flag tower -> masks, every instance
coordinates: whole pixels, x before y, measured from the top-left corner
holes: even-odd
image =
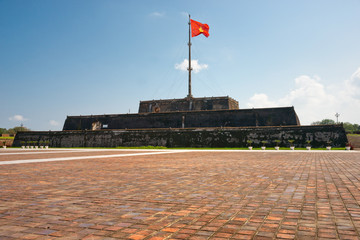
[[[189,40],[188,44],[189,48],[189,60],[188,73],[189,71],[188,80],[188,94],[187,98],[190,99],[192,98],[191,85],[191,70],[192,72],[191,63],[191,18],[189,13]]]
[[[199,35],[202,34],[206,37],[210,36],[209,35],[209,26],[206,24],[205,24],[192,20],[190,14],[189,15],[189,40],[188,44],[189,48],[189,64],[188,68],[189,74],[189,90],[187,98],[190,99],[192,98],[191,85],[191,71],[193,70],[191,66],[191,37],[194,37]]]

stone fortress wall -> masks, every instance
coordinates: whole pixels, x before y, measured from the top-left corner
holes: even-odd
[[[21,146],[21,141],[50,141],[50,147],[116,147],[120,146],[124,147],[147,146],[182,147],[247,147],[247,140],[252,140],[255,147],[259,147],[263,140],[269,142],[265,145],[272,148],[275,144],[274,140],[280,140],[280,147],[289,147],[288,140],[293,139],[296,147],[304,147],[307,145],[306,141],[310,139],[312,147],[326,147],[331,140],[331,147],[345,147],[347,139],[344,129],[342,125],[319,125],[315,126],[251,127],[229,128],[205,128],[149,129],[107,130],[85,131],[87,130],[73,131],[26,132],[17,133],[13,146]]]
[[[163,100],[141,101],[139,105],[139,114],[113,114],[97,115],[75,116],[67,116],[64,125],[63,130],[87,130],[116,129],[181,128],[206,127],[233,127],[256,126],[279,126],[300,125],[298,117],[293,107],[269,108],[243,109],[239,109],[237,101],[229,97],[214,97],[210,98],[190,98]]]
[[[139,113],[158,113],[162,112],[193,111],[216,110],[226,110],[239,109],[239,103],[234,99],[225,95],[224,97],[213,97],[195,98],[173,99],[160,100],[140,101],[139,108]]]
[[[330,140],[333,147],[343,147],[347,141],[345,131],[342,125],[310,126],[301,126],[297,115],[293,107],[262,108],[250,109],[239,109],[237,100],[227,97],[218,97],[214,98],[192,98],[144,101],[140,102],[138,114],[117,114],[74,116],[68,116],[64,124],[63,131],[47,132],[26,132],[17,134],[13,146],[20,146],[22,141],[50,141],[50,147],[84,147],[153,146],[176,147],[247,147],[247,140],[252,140],[255,146],[259,146],[262,140],[268,141],[269,146],[274,145],[274,140],[281,140],[280,146],[285,146],[289,144],[288,140],[293,139],[298,147],[305,147],[307,139],[312,141],[312,147],[324,147]]]

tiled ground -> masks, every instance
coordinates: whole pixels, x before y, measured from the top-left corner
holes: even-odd
[[[38,163],[0,165],[0,239],[161,239],[348,239],[359,239],[360,225],[360,152],[254,152],[245,151],[235,152],[205,152],[180,152],[164,154]],[[11,160],[33,158],[33,155],[12,155]],[[3,150],[0,154],[0,161],[10,155],[2,155]],[[46,157],[60,157],[54,153]],[[114,152],[101,152],[104,156]]]
[[[123,151],[125,150],[117,151],[94,151],[72,150],[67,151],[61,150],[62,151],[54,150],[40,150],[26,151],[28,150],[20,151],[14,151],[8,152],[7,149],[5,153],[5,151],[0,152],[0,162],[3,161],[15,160],[24,159],[41,159],[52,158],[75,157],[88,156],[109,155],[126,154],[133,153],[137,153],[137,151],[131,150]]]

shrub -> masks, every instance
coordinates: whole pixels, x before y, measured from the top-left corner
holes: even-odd
[[[288,141],[290,144],[290,146],[294,146],[294,144],[295,140],[293,139],[289,139]]]
[[[281,140],[274,140],[275,143],[277,147],[278,147],[281,142]]]

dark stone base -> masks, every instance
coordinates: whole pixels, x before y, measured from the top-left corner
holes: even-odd
[[[247,147],[247,140],[252,140],[254,147],[261,146],[263,140],[267,141],[266,147],[271,147],[275,146],[275,140],[281,140],[280,147],[286,147],[290,146],[288,140],[293,139],[296,147],[306,147],[306,140],[311,140],[311,147],[326,147],[329,140],[332,147],[344,147],[347,141],[346,133],[342,125],[318,125],[316,126],[294,126],[272,127],[250,127],[228,128],[190,128],[184,129],[180,128],[172,129],[140,129],[116,130],[78,131],[21,132],[17,134],[14,140],[13,146],[22,146],[21,141],[50,141],[49,147],[112,147],[123,146],[127,147],[136,146],[154,146],[177,147]]]

